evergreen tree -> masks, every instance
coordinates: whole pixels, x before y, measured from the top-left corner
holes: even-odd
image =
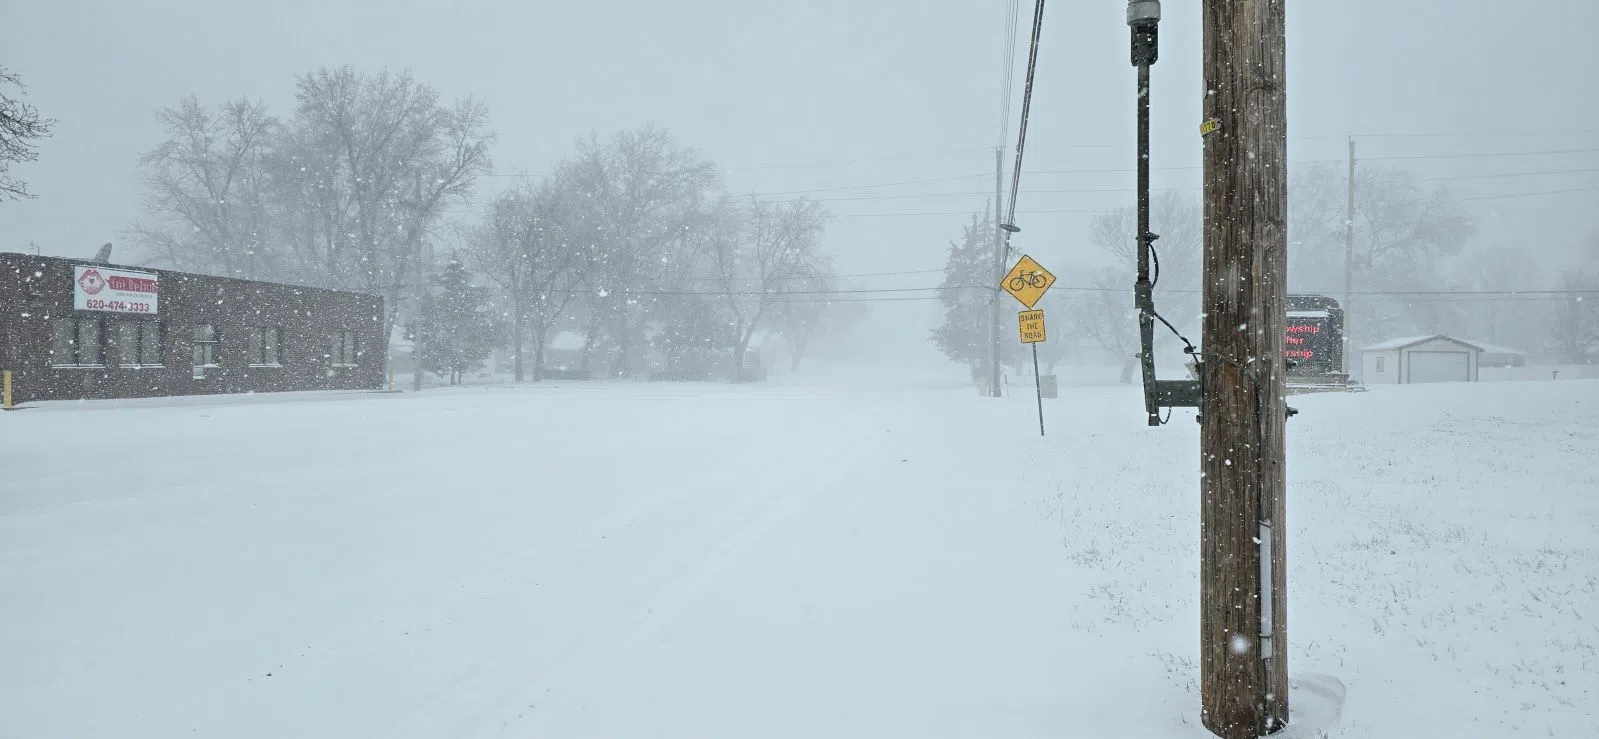
[[[418,337],[421,369],[448,377],[450,384],[459,384],[464,373],[478,369],[497,344],[502,332],[501,319],[492,312],[486,292],[473,285],[464,264],[454,255],[436,282],[440,290],[426,297],[421,305]]]
[[[944,310],[944,320],[933,332],[933,341],[944,354],[953,361],[969,365],[975,368],[986,366],[989,348],[990,315],[992,292],[988,287],[993,281],[993,221],[987,213],[980,217],[974,214],[960,241],[952,241],[941,287],[940,299]]]

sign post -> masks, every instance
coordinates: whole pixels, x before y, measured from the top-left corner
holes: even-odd
[[[1020,338],[1021,342],[1031,346],[1035,379],[1035,389],[1038,411],[1040,435],[1044,436],[1045,432],[1042,402],[1042,381],[1038,363],[1037,344],[1046,340],[1046,333],[1044,311],[1040,310],[1020,311],[1018,315]]]
[[[1018,314],[1020,341],[1031,346],[1035,380],[1035,393],[1037,401],[1040,435],[1045,436],[1041,381],[1037,353],[1037,344],[1046,340],[1044,312],[1033,308],[1055,281],[1055,277],[1028,255],[1023,255],[1002,281],[1001,288],[1010,294],[1028,309]]]

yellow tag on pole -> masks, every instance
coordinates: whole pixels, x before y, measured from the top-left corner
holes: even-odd
[[[1028,308],[1033,308],[1055,281],[1055,277],[1029,256],[1024,255],[1002,280],[1001,287]]]
[[[1020,341],[1025,344],[1033,344],[1046,341],[1044,310],[1029,310],[1019,312],[1018,316],[1020,337]]]

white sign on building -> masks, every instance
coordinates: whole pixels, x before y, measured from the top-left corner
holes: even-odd
[[[154,315],[158,313],[158,275],[154,273],[116,269],[95,265],[74,265],[74,308],[78,310],[90,310]]]

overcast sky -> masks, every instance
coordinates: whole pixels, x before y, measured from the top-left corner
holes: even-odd
[[[295,76],[322,64],[409,70],[448,96],[475,94],[488,100],[496,132],[495,165],[500,175],[541,174],[570,150],[574,138],[655,122],[722,165],[732,190],[775,193],[810,190],[838,216],[827,236],[842,273],[941,268],[947,242],[992,190],[993,147],[998,140],[1007,0],[651,0],[426,3],[420,0],[136,1],[0,0],[0,62],[24,77],[28,99],[61,123],[34,163],[14,168],[39,199],[0,204],[0,250],[88,256],[141,216],[137,156],[160,141],[153,110],[192,92],[208,103],[242,95],[264,100],[282,117],[291,112]],[[1342,159],[1350,133],[1373,164],[1409,166],[1425,177],[1469,178],[1449,183],[1466,201],[1479,222],[1478,244],[1523,243],[1559,249],[1599,224],[1599,172],[1490,178],[1480,176],[1599,168],[1599,4],[1588,0],[1453,0],[1302,0],[1289,4],[1290,160]],[[1058,270],[1087,258],[1084,238],[1091,213],[1131,202],[1132,78],[1122,0],[1054,0],[1047,8],[1020,208],[1023,229],[1013,243]],[[1156,186],[1198,187],[1199,37],[1197,2],[1167,2],[1154,94]],[[937,274],[874,278],[873,286],[933,284]],[[476,198],[485,201],[511,177],[485,179]],[[1576,154],[1466,156],[1555,150]],[[1034,175],[1026,170],[1120,170]]]

